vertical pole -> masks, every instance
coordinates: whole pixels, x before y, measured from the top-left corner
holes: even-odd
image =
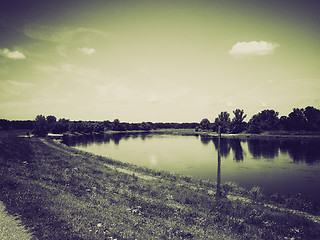
[[[220,190],[221,186],[221,155],[220,150],[221,134],[221,128],[219,125],[218,134],[218,158],[217,175],[217,184],[216,197],[217,199],[221,197],[221,188]]]

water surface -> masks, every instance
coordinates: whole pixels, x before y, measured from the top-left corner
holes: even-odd
[[[250,188],[254,186],[260,186],[267,195],[276,192],[283,194],[294,194],[298,192],[311,196],[311,198],[320,202],[320,194],[318,190],[320,185],[320,140],[308,139],[250,139],[246,140],[234,139],[221,139],[221,172],[222,182],[233,181],[244,187]],[[216,182],[217,162],[217,152],[218,142],[217,138],[208,138],[202,137],[153,134],[115,134],[111,135],[72,138],[68,139],[67,144],[76,148],[114,159],[154,169],[170,171]]]

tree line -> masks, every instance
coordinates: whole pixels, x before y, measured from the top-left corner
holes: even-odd
[[[281,116],[279,119],[279,113],[273,110],[268,109],[260,112],[252,116],[248,122],[245,122],[246,115],[243,110],[237,109],[233,111],[233,118],[231,119],[229,113],[225,111],[221,112],[215,119],[212,123],[206,118],[202,119],[199,126],[198,130],[204,130],[217,131],[220,126],[221,133],[240,133],[245,132],[258,134],[267,131],[320,131],[320,110],[310,106],[304,108],[294,108],[291,113],[287,116]]]
[[[34,122],[34,134],[38,136],[44,136],[48,133],[55,133],[59,134],[68,132],[73,133],[82,133],[89,134],[98,133],[102,133],[106,131],[127,131],[136,130],[149,131],[153,129],[165,129],[169,128],[180,129],[194,129],[199,126],[199,123],[154,123],[150,122],[132,123],[122,122],[121,123],[119,119],[115,119],[112,121],[107,120],[103,121],[71,121],[67,119],[61,119],[57,120],[55,116],[48,116],[38,115]]]
[[[0,130],[4,130],[19,129],[28,129],[30,130],[34,128],[34,121],[32,120],[12,120],[12,121],[4,119],[0,119]]]
[[[229,113],[225,111],[221,112],[211,123],[207,118],[202,119],[199,123],[165,123],[161,122],[157,123],[148,122],[134,123],[120,122],[119,119],[100,121],[73,121],[63,118],[58,119],[53,115],[46,116],[40,115],[36,116],[35,120],[19,121],[11,121],[0,118],[0,130],[17,129],[28,129],[38,136],[44,136],[48,133],[57,133],[59,134],[68,132],[73,133],[84,133],[88,134],[97,133],[102,133],[110,130],[117,131],[140,130],[148,131],[154,129],[166,129],[170,128],[177,129],[195,129],[198,131],[218,131],[219,126],[222,133],[233,133],[233,134],[245,132],[258,134],[267,131],[311,131],[313,132],[320,131],[320,110],[310,106],[303,108],[294,108],[288,116],[283,116],[279,117],[279,113],[271,109],[264,110],[252,116],[247,123],[245,120],[247,116],[243,109],[237,109],[233,111],[233,117],[231,118]]]

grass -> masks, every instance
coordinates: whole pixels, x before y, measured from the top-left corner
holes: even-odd
[[[223,198],[215,199],[215,184],[207,181],[203,181],[189,177],[143,168],[87,153],[71,148],[47,139],[31,138],[18,138],[19,132],[13,131],[0,131],[0,199],[6,206],[6,210],[13,215],[18,215],[23,224],[29,228],[38,239],[228,239],[320,239],[320,217],[305,212],[288,209],[288,206],[303,206],[303,204],[295,204],[282,198],[265,199],[258,186],[248,191],[232,183],[223,184]]]
[[[27,231],[27,229],[22,226],[21,223],[17,217],[12,216],[5,212],[5,207],[1,201],[0,203],[0,239],[5,240],[13,240],[17,239],[22,240],[31,240],[33,237],[31,233]]]

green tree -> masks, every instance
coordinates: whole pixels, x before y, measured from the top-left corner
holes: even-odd
[[[307,121],[307,130],[311,130],[313,131],[320,130],[320,110],[310,106],[309,106],[305,108],[304,113],[305,117]]]
[[[51,130],[52,133],[56,133],[59,134],[67,132],[69,129],[70,121],[67,119],[64,118],[60,119],[56,122],[54,126]]]
[[[229,131],[230,127],[230,122],[231,122],[230,118],[230,114],[228,112],[224,111],[225,112],[221,112],[215,120],[215,124],[216,128],[221,127],[221,133],[227,133]]]
[[[123,124],[122,125],[119,119],[114,119],[114,121],[112,123],[112,130],[119,131],[124,131],[126,130]]]
[[[202,119],[200,123],[200,127],[202,130],[206,130],[210,129],[211,123],[210,122],[207,118],[203,118],[205,119]]]
[[[47,135],[48,131],[48,124],[46,119],[45,116],[41,115],[37,115],[35,119],[34,128],[33,132],[34,132],[35,135],[39,137],[43,137]]]
[[[307,126],[307,120],[304,113],[304,109],[303,108],[299,109],[300,108],[294,108],[292,112],[288,115],[288,121],[289,129],[292,130],[306,130]]]
[[[247,115],[245,113],[244,115],[244,110],[237,109],[233,111],[234,117],[231,122],[230,127],[231,134],[232,133],[239,133],[244,131],[246,123],[244,121]]]
[[[103,122],[95,122],[94,124],[93,131],[99,133],[103,133],[104,129],[104,127]]]
[[[278,117],[278,112],[271,110],[267,109],[269,110],[263,110],[263,111],[256,114],[250,119],[249,123],[248,132],[255,133],[261,133],[262,131],[269,130],[275,130],[279,129],[280,124],[280,121]]]
[[[46,117],[46,118],[48,130],[50,132],[52,132],[55,127],[56,121],[56,117],[51,115],[49,116]]]

